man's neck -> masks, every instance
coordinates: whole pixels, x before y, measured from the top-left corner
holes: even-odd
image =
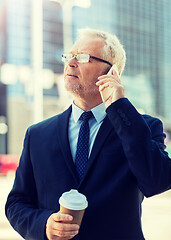
[[[80,98],[74,98],[74,102],[76,106],[77,106],[85,111],[88,111],[93,108],[102,103],[102,99],[101,98],[95,99],[87,99],[89,100],[85,99],[87,100]]]

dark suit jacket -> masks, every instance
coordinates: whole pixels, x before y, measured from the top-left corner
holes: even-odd
[[[107,110],[107,115],[99,131],[95,141],[83,180],[79,184],[71,153],[68,138],[68,122],[71,111],[71,107],[63,113],[30,127],[26,133],[23,150],[12,191],[9,195],[6,205],[6,214],[12,226],[26,239],[32,239],[41,240],[45,239],[45,227],[47,219],[53,212],[59,211],[59,205],[58,200],[62,193],[71,189],[77,189],[82,193],[86,195],[89,203],[85,213],[79,234],[73,239],[88,240],[140,240],[144,239],[141,227],[141,205],[144,195],[148,197],[167,190],[171,188],[171,162],[166,151],[164,151],[164,137],[161,120],[145,115],[140,115],[127,99],[123,98],[112,104]]]

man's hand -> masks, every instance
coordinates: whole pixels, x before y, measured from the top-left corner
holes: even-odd
[[[71,215],[65,214],[58,212],[53,214],[48,218],[46,226],[46,234],[48,239],[51,240],[66,240],[71,239],[76,235],[78,234],[79,226],[79,225],[71,223],[69,222],[72,222],[73,218]]]
[[[124,88],[122,84],[121,83],[120,79],[115,70],[113,70],[113,74],[111,75],[103,75],[99,77],[98,78],[99,81],[97,82],[96,83],[97,86],[99,86],[99,90],[101,93],[102,95],[103,90],[109,87],[110,88],[113,90],[110,96],[106,99],[105,104],[106,108],[112,104],[114,102],[121,98],[123,98],[125,97]]]

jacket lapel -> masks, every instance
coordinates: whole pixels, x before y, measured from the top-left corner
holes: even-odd
[[[69,169],[69,170],[77,183],[78,185],[78,179],[77,174],[73,160],[70,147],[68,134],[69,122],[69,118],[71,113],[72,107],[70,106],[66,111],[59,115],[58,121],[59,133],[58,138],[61,148],[62,151],[64,156],[65,161]]]

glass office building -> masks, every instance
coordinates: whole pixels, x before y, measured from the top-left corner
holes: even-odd
[[[171,99],[171,83],[170,79],[171,73],[171,47],[170,43],[171,39],[171,0],[150,0],[146,1],[140,0],[104,0],[91,0],[91,6],[88,8],[84,8],[73,6],[72,13],[72,36],[66,36],[75,40],[78,28],[90,27],[104,30],[117,35],[124,46],[127,54],[127,61],[125,70],[122,78],[126,88],[127,95],[135,106],[150,114],[162,116],[170,129],[171,125],[169,120],[171,117],[170,105]],[[27,66],[31,69],[32,65],[31,60],[31,14],[32,0],[0,0],[0,59],[1,63],[6,62],[18,66],[22,65]],[[43,67],[48,68],[59,74],[63,72],[63,65],[61,62],[60,57],[63,51],[63,12],[59,3],[48,0],[43,0]],[[20,95],[24,100],[26,89],[24,84],[18,79],[15,84],[8,86],[8,97],[18,98]],[[55,85],[50,90],[44,90],[44,95],[53,96],[58,96]]]
[[[5,47],[6,51],[1,58],[3,62],[6,62],[17,66],[24,65],[31,67],[32,64],[31,59],[31,9],[32,5],[31,0],[0,0],[1,11],[0,14],[1,16],[3,13],[3,27],[5,30],[1,31],[0,40],[3,44],[1,46]],[[44,59],[43,63],[43,67],[52,69],[55,72],[62,72],[63,66],[61,62],[57,62],[56,55],[57,50],[62,48],[62,26],[61,15],[62,15],[60,6],[56,4],[50,4],[48,0],[43,3],[43,54]],[[8,87],[9,96],[12,95],[24,95],[24,85],[17,81],[15,85]]]

